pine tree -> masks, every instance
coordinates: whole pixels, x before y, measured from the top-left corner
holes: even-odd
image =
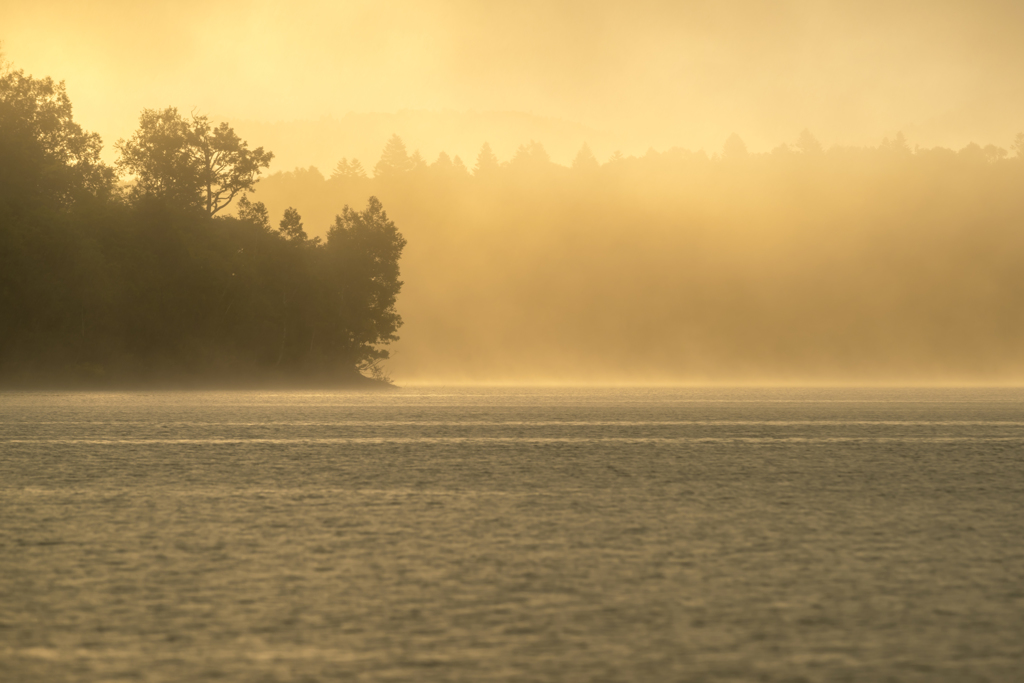
[[[438,171],[447,173],[453,169],[453,162],[446,152],[442,151],[435,162],[431,166],[432,169]]]
[[[366,178],[366,172],[359,160],[353,158],[350,163],[346,158],[342,158],[336,166],[331,176],[331,180],[343,179]]]
[[[593,154],[588,144],[584,143],[574,159],[572,163],[572,169],[579,171],[593,171],[599,169],[599,163]]]
[[[405,144],[397,134],[393,134],[386,144],[381,157],[374,169],[374,177],[381,178],[394,177],[409,172],[414,168],[415,162],[409,155]]]
[[[728,137],[723,146],[722,158],[731,161],[737,161],[748,157],[748,150],[746,144],[735,132]]]
[[[473,173],[476,176],[486,175],[494,172],[498,170],[500,166],[498,160],[486,141],[482,146],[477,158],[475,167]]]

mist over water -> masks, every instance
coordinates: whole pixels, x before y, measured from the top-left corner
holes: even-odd
[[[1007,384],[1024,378],[1024,330],[1020,323],[1024,206],[1024,134],[1012,152],[994,145],[914,150],[901,135],[863,148],[826,147],[808,131],[769,153],[751,153],[737,135],[713,155],[676,148],[601,161],[584,145],[570,166],[554,163],[541,143],[522,144],[510,159],[499,158],[486,146],[460,167],[449,155],[418,161],[397,136],[383,149],[370,177],[352,170],[348,159],[330,174],[311,167],[267,176],[255,193],[274,215],[296,206],[312,234],[322,234],[341,205],[361,206],[369,195],[380,197],[410,242],[402,258],[403,288],[397,303],[405,322],[388,364],[397,381],[492,383],[896,383]]]
[[[422,387],[385,393],[304,392],[0,393],[0,594],[3,604],[0,657],[11,680],[522,680],[1013,681],[1022,676],[1024,488],[1024,393],[1018,390],[737,389],[514,389]]]

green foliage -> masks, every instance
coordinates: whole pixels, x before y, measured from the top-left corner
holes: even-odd
[[[213,127],[207,117],[192,115],[191,120],[184,119],[175,108],[169,107],[161,111],[149,109],[142,111],[139,130],[129,140],[119,140],[115,146],[121,155],[118,170],[131,174],[136,180],[131,194],[136,198],[147,196],[157,197],[176,207],[202,210],[212,216],[224,209],[241,193],[252,190],[261,170],[268,167],[273,155],[261,147],[251,150],[225,122]]]

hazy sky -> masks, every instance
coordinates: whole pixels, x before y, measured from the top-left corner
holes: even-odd
[[[0,5],[0,35],[8,60],[32,73],[66,80],[81,123],[102,134],[108,145],[134,128],[140,109],[171,105],[237,119],[268,121],[312,119],[349,112],[394,112],[405,109],[531,112],[621,134],[637,148],[679,146],[717,150],[730,132],[738,132],[755,151],[792,140],[808,126],[825,144],[874,144],[902,129],[912,144],[960,146],[970,141],[1006,146],[1024,126],[1024,37],[1024,3],[1019,0],[816,0],[581,1],[531,0],[301,1],[233,0],[149,2],[134,0],[9,0]]]

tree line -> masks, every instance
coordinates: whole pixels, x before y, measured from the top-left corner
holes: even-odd
[[[381,364],[402,323],[394,305],[400,289],[399,260],[406,242],[376,197],[365,198],[362,212],[345,206],[317,237],[309,238],[299,212],[290,208],[274,226],[266,206],[247,197],[274,155],[241,140],[228,125],[172,108],[142,111],[136,134],[115,144],[119,160],[113,168],[101,162],[102,141],[76,123],[64,84],[8,68],[0,69],[0,381],[17,384],[44,381],[97,383],[292,380],[338,382],[357,381],[361,372],[386,380]]]
[[[464,164],[447,154],[425,161],[392,137],[375,167],[362,171],[350,158],[332,172],[308,168],[268,175],[258,183],[259,196],[274,212],[289,203],[319,223],[338,202],[357,203],[369,195],[380,196],[413,244],[402,261],[410,284],[402,293],[407,322],[392,368],[410,378],[608,381],[1004,381],[1024,374],[1024,138],[1019,134],[1007,148],[974,143],[959,149],[914,147],[900,134],[868,147],[824,146],[806,131],[788,143],[762,153],[751,152],[736,135],[713,153],[676,148],[598,161],[585,147],[570,166],[553,163],[539,142],[525,144],[509,159],[497,159],[486,145],[476,159]]]

